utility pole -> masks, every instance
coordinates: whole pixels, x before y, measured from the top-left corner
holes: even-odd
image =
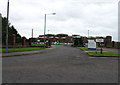
[[[6,54],[8,51],[8,28],[9,16],[9,0],[8,0],[7,7],[7,17],[6,30]]]

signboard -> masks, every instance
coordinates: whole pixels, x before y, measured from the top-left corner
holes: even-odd
[[[93,40],[88,40],[88,49],[96,49],[96,42]]]
[[[104,42],[104,39],[96,39],[96,42]]]

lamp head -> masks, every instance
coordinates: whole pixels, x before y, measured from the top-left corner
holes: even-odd
[[[56,15],[56,13],[51,13],[54,15]]]

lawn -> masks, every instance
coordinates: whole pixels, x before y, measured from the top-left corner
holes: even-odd
[[[96,55],[96,52],[88,52],[89,55],[98,56],[116,56],[120,55],[120,53],[110,52],[103,52],[102,54],[99,52],[98,51]]]
[[[18,52],[27,51],[31,51],[45,49],[41,47],[27,47],[25,48],[8,48],[8,52]],[[4,48],[2,48],[2,52],[5,53],[6,51],[6,49]]]

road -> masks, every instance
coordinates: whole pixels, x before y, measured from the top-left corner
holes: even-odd
[[[91,57],[79,49],[77,48],[61,46],[55,46],[55,48],[53,49],[45,49],[47,50],[43,53],[31,55],[18,56],[10,57],[3,58],[3,83],[118,83],[118,59],[116,58],[103,58],[105,57],[99,58]]]

